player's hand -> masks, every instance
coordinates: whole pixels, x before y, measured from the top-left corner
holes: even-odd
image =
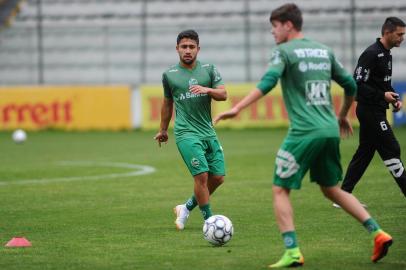
[[[393,103],[392,102],[393,108],[394,106],[393,112],[397,112],[400,111],[403,105],[403,103],[399,100],[397,101]]]
[[[231,110],[224,112],[216,116],[213,121],[215,123],[213,124],[217,124],[220,120],[223,120],[233,118],[237,116],[239,112],[240,111],[236,108],[232,108]]]
[[[161,144],[165,142],[165,144],[167,143],[168,139],[168,135],[166,130],[163,130],[159,131],[154,137],[154,141],[155,139],[158,143],[159,147],[161,147]]]
[[[351,124],[348,119],[349,118],[343,117],[339,117],[338,120],[340,131],[340,136],[343,138],[347,138],[352,135],[353,135],[353,129]]]
[[[399,101],[399,94],[398,94],[394,92],[385,92],[384,94],[384,98],[386,102],[394,104],[392,103],[394,103],[398,101]]]
[[[199,85],[193,85],[189,87],[189,91],[194,94],[205,94],[209,93],[210,89]]]

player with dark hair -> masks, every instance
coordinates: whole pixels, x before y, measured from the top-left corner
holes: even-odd
[[[194,194],[183,204],[178,205],[173,209],[177,217],[175,221],[177,230],[183,230],[190,212],[198,205],[205,220],[212,215],[209,199],[210,195],[224,182],[225,166],[223,151],[212,124],[211,109],[211,100],[224,101],[228,96],[220,74],[214,64],[202,63],[196,59],[200,50],[198,34],[193,30],[186,30],[178,34],[176,49],[179,55],[180,62],[163,73],[162,80],[164,91],[164,98],[161,111],[161,118],[160,129],[154,138],[160,146],[168,141],[168,128],[172,115],[174,103],[176,116],[174,130],[177,147],[185,163],[194,179]]]
[[[377,223],[361,205],[359,201],[351,194],[341,190],[338,184],[342,177],[339,146],[340,140],[340,131],[343,136],[352,134],[352,128],[347,118],[347,114],[353,102],[356,89],[355,81],[350,74],[346,72],[336,58],[332,50],[324,45],[304,37],[300,30],[302,25],[302,19],[301,10],[294,4],[285,4],[272,12],[270,19],[272,26],[272,33],[277,45],[272,51],[268,70],[254,89],[230,110],[217,116],[214,121],[236,117],[240,111],[256,101],[272,90],[280,78],[284,101],[291,125],[287,135],[276,156],[273,187],[273,203],[276,218],[286,249],[281,259],[269,267],[274,268],[304,265],[304,259],[298,245],[293,218],[293,210],[289,197],[291,189],[300,189],[302,180],[306,173],[310,169],[310,180],[317,183],[325,196],[332,201],[339,204],[368,230],[374,239],[374,247],[372,261],[376,262],[385,256],[392,241],[391,236],[384,232]],[[337,119],[334,112],[330,90],[331,80],[335,80],[338,84],[344,88],[345,96],[343,105]]]
[[[399,47],[404,38],[406,25],[403,21],[396,17],[388,17],[383,24],[381,32],[382,34],[381,38],[377,38],[376,42],[368,47],[360,56],[354,73],[354,77],[358,86],[356,114],[360,124],[359,137],[359,145],[349,165],[342,185],[342,189],[351,193],[369,165],[376,151],[377,151],[405,196],[406,196],[406,174],[401,158],[401,153],[399,144],[386,117],[386,111],[389,107],[389,103],[393,105],[394,112],[398,112],[402,107],[402,103],[399,99],[399,96],[393,88],[391,84],[392,70],[392,56],[390,50],[394,47]],[[334,204],[335,208],[341,206]]]

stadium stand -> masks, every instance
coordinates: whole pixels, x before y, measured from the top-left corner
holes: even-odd
[[[200,59],[216,64],[227,82],[257,81],[266,68],[269,51],[274,44],[268,19],[270,10],[286,2],[281,0],[270,1],[266,0],[147,0],[26,0],[23,5],[12,26],[0,32],[0,85],[29,84],[45,83],[50,84],[81,84],[85,83],[104,84],[127,83],[137,85],[141,83],[159,83],[164,69],[178,61],[175,49],[176,36],[178,32],[187,28],[195,28],[201,36],[201,50]],[[347,68],[352,70],[355,62],[351,44],[351,1],[308,0],[297,2],[304,12],[305,26],[303,30],[307,36],[325,43],[334,49],[338,57]],[[406,17],[406,4],[404,0],[393,0],[389,2],[378,0],[356,0],[354,14],[356,20],[355,29],[355,57],[378,36],[380,27],[385,17],[390,16]],[[406,53],[402,49],[393,51],[396,58],[394,79],[406,69]]]

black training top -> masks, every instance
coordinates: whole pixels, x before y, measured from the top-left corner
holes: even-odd
[[[379,38],[377,38],[376,42],[368,47],[361,55],[358,60],[357,66],[354,72],[354,78],[356,81],[358,87],[357,96],[357,100],[359,104],[369,105],[373,105],[374,107],[386,109],[389,107],[384,98],[384,93],[390,91],[395,92],[391,85],[392,71],[392,58],[391,51],[386,49],[381,42]]]

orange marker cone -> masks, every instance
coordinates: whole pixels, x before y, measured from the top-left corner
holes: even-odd
[[[33,245],[25,238],[23,237],[14,237],[4,246],[9,247],[29,247]]]

